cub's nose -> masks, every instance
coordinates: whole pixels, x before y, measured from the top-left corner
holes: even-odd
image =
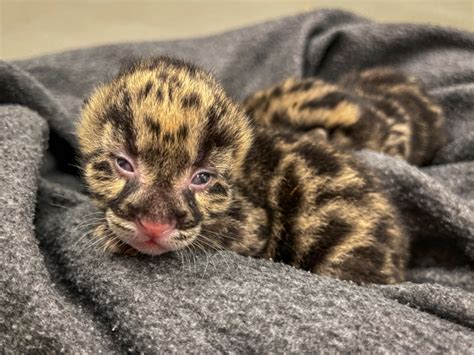
[[[140,232],[153,239],[162,239],[166,237],[175,229],[176,223],[174,222],[160,223],[160,222],[141,220],[137,220],[135,223]]]

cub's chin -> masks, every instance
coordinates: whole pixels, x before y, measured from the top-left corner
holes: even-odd
[[[187,248],[193,243],[199,234],[201,228],[198,226],[192,229],[184,231],[174,229],[167,233],[159,236],[151,236],[142,232],[136,227],[134,223],[119,219],[117,216],[108,213],[106,218],[107,224],[107,228],[111,233],[110,239],[112,244],[114,240],[122,242],[125,248],[114,248],[114,251],[119,253],[127,249],[127,254],[135,254],[128,249],[132,248],[139,253],[150,255],[160,255],[169,252]]]
[[[139,252],[143,254],[152,255],[159,255],[175,250],[173,246],[171,246],[149,239],[151,240],[145,241],[130,241],[126,243]]]
[[[196,234],[190,235],[186,235],[179,231],[175,231],[164,238],[151,238],[145,235],[138,233],[132,238],[128,238],[126,240],[119,238],[134,249],[141,253],[149,255],[160,255],[171,251],[175,251],[187,248],[192,244],[197,237]]]

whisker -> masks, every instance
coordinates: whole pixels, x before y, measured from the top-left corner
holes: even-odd
[[[82,230],[85,232],[87,232],[94,231],[96,227],[100,225],[101,224],[100,221],[95,221],[79,226],[77,226],[69,231],[68,230],[68,234],[72,235],[81,230]]]
[[[71,246],[72,247],[76,246],[76,245],[82,241],[87,237],[91,235],[94,231],[95,230],[91,230],[87,231],[78,238]]]
[[[200,234],[199,236],[201,237],[200,242],[212,248],[217,252],[223,251],[226,250],[222,245],[216,245],[216,241],[210,239],[206,236]],[[218,254],[226,264],[229,269],[230,266],[227,260],[226,261],[226,256],[222,253],[218,253]]]
[[[205,254],[206,258],[206,263],[203,275],[204,277],[206,274],[209,262],[209,254],[204,247],[203,247],[198,239],[197,239],[194,241],[196,246],[197,247]]]
[[[86,229],[90,228],[91,229],[85,231],[83,235],[75,242],[71,245],[73,247],[84,239],[84,237],[93,232],[94,232],[96,227],[100,225],[101,220],[99,218],[99,220],[91,222],[92,221],[84,221],[83,223],[68,231],[68,234],[74,234],[77,232],[81,229]]]
[[[244,248],[247,247],[243,244],[242,244],[241,240],[237,239],[234,238],[234,243],[235,243],[240,246]],[[213,236],[224,238],[227,236],[219,234],[215,232],[211,232],[212,235],[213,233]],[[202,234],[199,234],[203,237],[208,238],[206,239],[211,240],[209,237]],[[222,246],[222,250],[228,250],[223,246]],[[210,231],[206,231],[204,232],[208,232]]]
[[[188,249],[186,246],[184,250],[183,248],[183,254],[184,252],[185,259],[188,264],[189,265],[187,270],[190,271],[191,271],[191,263],[190,259],[191,260],[188,254],[188,250],[186,249]]]
[[[92,217],[85,218],[77,223],[76,225],[75,223],[73,229],[71,229],[72,231],[91,222],[95,222],[97,223],[103,221],[105,222],[105,219],[102,217],[98,217],[100,216],[95,217],[91,216]]]
[[[104,240],[105,242],[106,237],[102,236],[96,236],[96,238],[84,246],[83,251],[91,250],[93,248],[98,244],[103,242]]]
[[[232,236],[228,234],[221,234],[211,230],[205,229],[203,227],[202,232],[211,234],[215,236],[223,238],[232,240],[238,242],[240,241],[240,238]]]
[[[66,206],[53,203],[49,202],[51,203],[47,203],[50,205],[56,207],[65,209],[69,209],[71,208],[70,206]]]
[[[185,247],[188,248],[191,256],[192,257],[192,261],[194,266],[194,271],[195,275],[197,273],[196,269],[197,267],[197,263],[196,256],[194,252],[194,248],[191,247],[193,247],[192,244],[190,244]]]
[[[115,236],[110,230],[106,230],[107,234],[96,236],[98,237],[96,241],[92,241],[87,247],[88,251],[89,250],[93,248],[96,248],[100,243],[104,243],[111,238],[115,238]],[[102,247],[104,246],[103,244]]]
[[[184,261],[183,256],[181,250],[178,249],[174,251],[178,252],[179,257],[180,255],[181,263],[181,268],[184,268]]]
[[[206,246],[217,252],[220,251],[224,250],[224,248],[218,244],[216,246],[216,242],[209,239],[205,236],[200,234],[197,236],[200,237],[200,242],[201,242]]]
[[[106,221],[102,218],[94,218],[96,219],[92,219],[86,220],[74,226],[70,231],[71,233],[75,232],[79,229],[81,228],[85,228],[91,225],[98,224],[101,222],[105,222]]]

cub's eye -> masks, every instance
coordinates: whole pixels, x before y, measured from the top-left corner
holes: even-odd
[[[198,173],[192,178],[191,183],[193,185],[201,186],[205,185],[209,182],[211,178],[211,174],[208,172],[202,171]]]
[[[133,173],[134,171],[133,165],[126,159],[122,157],[116,157],[116,164],[120,171],[127,173]]]

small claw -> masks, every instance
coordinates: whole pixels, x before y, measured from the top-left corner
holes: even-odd
[[[324,140],[328,140],[328,133],[326,129],[322,128],[317,128],[313,130],[314,134],[319,138]]]

